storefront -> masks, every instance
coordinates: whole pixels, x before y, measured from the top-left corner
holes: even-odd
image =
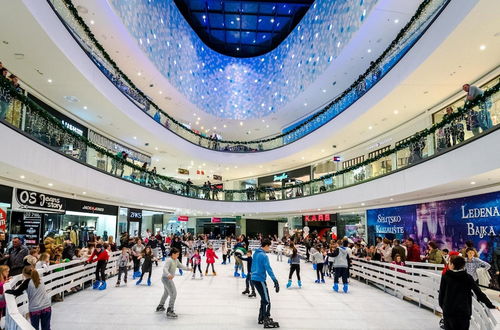
[[[225,218],[214,217],[210,218],[196,218],[196,234],[205,234],[209,235],[214,238],[219,237],[226,237],[232,235],[236,235],[236,218]]]
[[[309,191],[304,191],[304,189],[309,189],[309,185],[293,187],[295,185],[310,181],[311,177],[311,166],[305,167],[264,177],[258,178],[258,186],[261,191],[259,194],[259,200],[271,200],[293,198],[311,194]]]
[[[69,239],[77,246],[82,247],[101,239],[107,240],[111,237],[116,238],[116,221],[118,208],[114,206],[91,202],[65,198],[58,196],[16,188],[12,201],[12,214],[10,218],[10,233],[14,236],[22,237],[28,246],[38,245],[44,238],[49,237],[53,238],[56,244],[62,244],[64,240]]]
[[[365,238],[365,230],[366,216],[364,211],[361,212],[340,213],[337,218],[337,236],[340,238],[347,237],[352,239],[355,238]]]
[[[309,233],[313,236],[323,237],[324,236],[331,232],[332,228],[337,226],[337,214],[316,214],[312,215],[303,215],[302,218],[303,227],[309,227]]]
[[[0,237],[0,241],[6,240],[5,233],[7,233],[8,229],[7,225],[9,221],[11,211],[10,210],[12,198],[12,194],[13,190],[11,187],[0,185],[0,234],[3,237]]]
[[[120,207],[119,209],[118,224],[118,234],[121,235],[125,233],[128,233],[130,237],[140,237],[144,238],[148,235],[155,234],[159,231],[162,235],[166,235],[168,232],[169,222],[171,214],[159,211],[144,210],[140,209]]]

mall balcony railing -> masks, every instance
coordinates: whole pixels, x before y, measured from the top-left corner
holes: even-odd
[[[141,110],[167,129],[184,139],[201,147],[224,152],[248,153],[272,150],[289,144],[303,137],[329,122],[352,105],[386,75],[413,46],[426,31],[445,8],[451,0],[424,0],[420,5],[414,15],[385,50],[353,84],[329,103],[319,109],[303,123],[283,133],[257,140],[243,141],[216,140],[190,128],[176,120],[152,101],[145,93],[138,89],[132,81],[117,65],[95,37],[70,0],[47,0],[61,21],[83,50],[107,78],[130,100]]]
[[[164,192],[196,199],[208,199],[235,202],[272,201],[305,197],[337,190],[369,181],[404,169],[440,155],[491,132],[499,127],[499,119],[496,114],[500,112],[500,82],[498,78],[491,82],[492,86],[474,101],[467,101],[462,107],[454,108],[461,100],[450,105],[454,112],[444,116],[442,120],[385,150],[357,164],[306,182],[297,183],[278,189],[242,189],[238,190],[218,189],[217,185],[202,187],[186,183],[170,177],[154,173],[121,158],[73,131],[20,91],[12,87],[10,80],[0,76],[0,121],[10,127],[54,151],[95,169],[133,183]],[[465,128],[473,134],[465,134]]]

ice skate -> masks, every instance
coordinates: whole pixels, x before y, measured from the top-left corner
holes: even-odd
[[[99,287],[101,282],[99,281],[95,281],[93,285],[93,289],[98,289],[98,287]]]
[[[172,308],[168,308],[166,314],[167,318],[174,319],[178,317],[178,315],[174,312]]]
[[[301,288],[302,286],[302,284],[300,280],[298,280],[298,287]]]
[[[192,277],[192,279],[195,279],[195,274],[193,274]]]
[[[321,283],[325,283],[325,280],[323,279],[322,278]]]
[[[182,269],[179,269],[180,276],[184,275],[183,274],[183,273]]]
[[[98,289],[98,290],[102,290],[101,291],[106,289],[107,286],[105,281],[102,281]]]
[[[208,276],[208,272],[205,272],[205,276]]]
[[[213,276],[216,276],[218,274],[215,272],[213,272]]]
[[[247,276],[247,275],[243,273],[242,272],[241,277],[245,279]]]
[[[346,293],[348,292],[348,284],[344,284],[343,286],[343,290],[345,294]]]
[[[140,285],[142,281],[140,278],[136,283],[136,285]]]
[[[320,283],[320,280],[315,280],[315,283]]]
[[[290,279],[286,285],[286,288],[290,288],[292,284],[292,282]]]
[[[247,289],[243,291],[242,294],[248,294],[251,292]]]
[[[161,312],[165,311],[165,309],[164,305],[158,305],[156,309],[156,312]]]
[[[334,291],[337,292],[338,292],[339,288],[338,283],[334,283],[333,288]]]
[[[279,323],[275,321],[271,318],[265,318],[263,324],[264,324],[264,328],[279,328]]]
[[[255,298],[256,297],[256,293],[255,292],[251,292],[253,293],[249,294],[248,298]]]
[[[120,286],[120,282],[117,282],[115,286],[115,287],[119,287]]]
[[[235,276],[233,277],[239,277],[240,275],[236,270],[233,275]]]
[[[150,286],[151,286],[151,281],[149,278],[147,281],[147,285]]]

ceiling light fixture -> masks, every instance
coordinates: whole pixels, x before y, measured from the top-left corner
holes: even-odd
[[[393,112],[396,116],[399,112],[398,110],[394,110]]]
[[[25,176],[23,175],[20,176],[21,179],[25,179]]]
[[[138,72],[137,75],[140,76],[143,74],[140,72]]]
[[[394,23],[396,24],[399,23],[399,19],[394,19]]]
[[[53,183],[48,183],[48,186],[52,187],[53,185]]]
[[[480,45],[479,49],[482,51],[486,49],[486,46],[484,45]]]
[[[471,185],[475,185],[477,183],[475,181],[471,181],[470,183]]]
[[[83,195],[87,195],[86,194],[85,190],[84,192],[82,192]]]
[[[238,123],[241,125],[239,126],[243,126],[243,122]]]
[[[361,203],[361,206],[365,206],[365,203]]]
[[[371,130],[374,128],[371,126],[369,126],[368,129]]]
[[[53,82],[52,79],[48,79],[47,81],[48,83],[52,83]]]
[[[132,138],[135,140],[137,140],[137,137],[135,136]]]
[[[370,52],[373,50],[369,49],[367,51],[368,53],[372,53]]]
[[[91,25],[94,25],[95,23],[94,19],[93,21],[92,19],[90,22]]]
[[[88,109],[87,106],[83,106],[83,109],[86,110]]]

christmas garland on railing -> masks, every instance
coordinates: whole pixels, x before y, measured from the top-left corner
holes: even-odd
[[[427,7],[433,0],[424,0],[419,6],[414,14],[404,27],[400,31],[392,42],[376,60],[372,62],[366,71],[349,87],[321,110],[316,113],[310,118],[286,133],[282,133],[269,138],[249,141],[214,140],[187,128],[163,110],[148,98],[118,66],[94,35],[91,30],[80,15],[71,0],[62,0],[66,6],[70,13],[105,59],[131,88],[135,90],[137,94],[148,101],[155,109],[166,117],[173,123],[198,138],[208,140],[208,142],[215,142],[223,144],[238,145],[260,144],[276,140],[290,135],[316,120],[320,116],[324,114],[333,106],[358,87],[367,77],[379,70],[379,66],[390,52],[394,49],[416,21],[421,17]],[[445,0],[444,4],[448,4],[450,0]]]
[[[496,85],[485,91],[482,96],[478,97],[473,101],[466,102],[464,106],[457,109],[457,111],[443,117],[443,120],[417,133],[402,143],[398,144],[393,148],[385,151],[360,163],[342,170],[323,176],[319,178],[285,187],[281,187],[279,190],[302,187],[308,184],[318,182],[341,175],[368,165],[373,162],[409,147],[413,144],[420,141],[437,130],[462,118],[469,111],[473,111],[472,109],[489,98],[494,94],[500,91],[500,80]],[[174,184],[178,184],[184,187],[191,187],[195,189],[199,189],[206,190],[206,188],[194,185],[189,185],[184,182],[169,177],[143,170],[143,168],[121,158],[89,140],[84,136],[79,135],[62,124],[62,122],[28,97],[16,90],[7,78],[0,76],[0,88],[9,92],[16,99],[31,109],[36,111],[45,119],[76,139],[82,142],[91,148],[109,157],[114,160],[130,167],[137,171],[142,172]],[[250,191],[245,189],[237,190],[223,190],[218,191],[231,194],[236,193],[246,193]],[[270,191],[269,189],[258,187],[251,192],[265,193]]]

